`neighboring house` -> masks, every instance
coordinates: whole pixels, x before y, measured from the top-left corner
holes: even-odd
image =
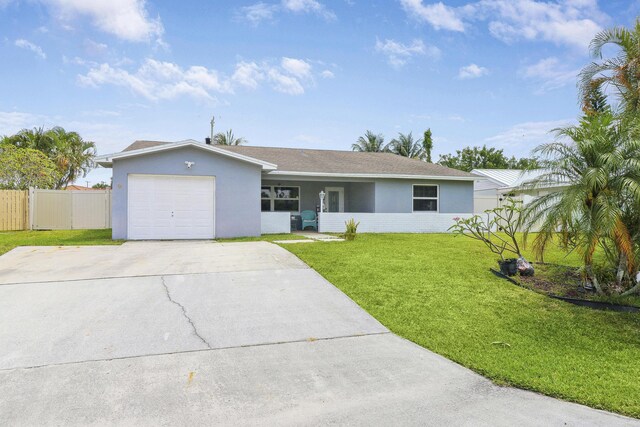
[[[481,213],[486,210],[496,208],[509,196],[514,196],[521,200],[526,204],[538,197],[549,192],[561,190],[565,186],[556,183],[545,186],[539,186],[535,189],[528,189],[524,187],[527,183],[541,176],[544,171],[543,169],[528,170],[512,169],[473,169],[471,173],[485,179],[476,181],[474,185],[474,212]]]
[[[68,185],[65,189],[65,190],[72,191],[81,191],[94,190],[93,188],[84,186],[77,185],[73,184],[75,185]]]
[[[209,145],[192,140],[176,142],[137,141],[119,153],[98,157],[97,164],[113,168],[113,237],[117,239],[189,239],[223,237],[255,236],[266,233],[289,233],[294,219],[303,210],[320,211],[322,192],[324,209],[318,216],[319,232],[342,232],[349,218],[360,222],[359,232],[445,232],[453,223],[453,217],[470,216],[473,212],[473,183],[478,177],[468,173],[388,153],[379,153],[242,146]]]

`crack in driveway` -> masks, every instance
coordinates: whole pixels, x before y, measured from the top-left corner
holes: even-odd
[[[171,297],[169,289],[165,281],[164,276],[160,276],[161,282],[164,288],[167,297],[170,302],[178,306],[182,310],[183,315],[191,326],[194,334],[206,345],[208,349],[212,349],[212,347],[199,333],[193,321],[188,315],[184,306],[175,300]]]

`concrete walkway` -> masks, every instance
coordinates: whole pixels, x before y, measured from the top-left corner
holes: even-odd
[[[110,247],[20,248],[0,257],[0,396],[0,425],[314,425],[318,424],[399,425],[640,425],[638,421],[516,389],[498,387],[477,374],[394,335],[314,271],[284,249],[267,243],[139,242]]]

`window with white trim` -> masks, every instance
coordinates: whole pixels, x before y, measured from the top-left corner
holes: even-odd
[[[413,212],[438,212],[438,203],[439,189],[437,185],[413,185]]]
[[[300,187],[286,186],[261,186],[261,210],[264,212],[300,212]]]

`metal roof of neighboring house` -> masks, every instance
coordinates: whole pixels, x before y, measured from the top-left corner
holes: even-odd
[[[324,176],[383,177],[388,176],[406,178],[416,177],[425,178],[447,178],[455,180],[473,180],[479,178],[469,173],[422,161],[408,158],[389,153],[377,153],[331,150],[245,146],[225,146],[217,145],[209,146],[201,144],[206,147],[215,147],[233,153],[277,165],[277,169],[268,173],[276,175],[291,175]],[[148,149],[174,143],[159,141],[136,141],[124,149],[122,153]]]
[[[542,169],[529,170],[513,169],[475,169],[470,172],[472,173],[487,178],[500,184],[500,187],[506,187],[508,188],[517,187],[526,182],[534,179],[540,176],[545,171]]]

